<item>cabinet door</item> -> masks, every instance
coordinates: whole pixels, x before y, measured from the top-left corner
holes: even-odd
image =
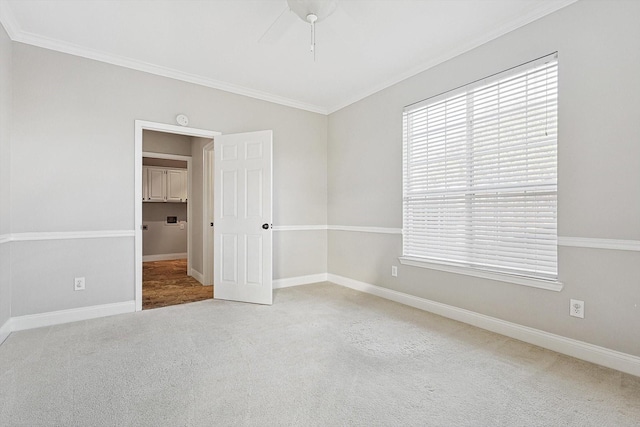
[[[186,170],[178,170],[168,169],[167,172],[167,196],[166,201],[171,202],[187,202],[187,197],[186,195],[187,191],[187,174]]]
[[[157,201],[161,202],[166,201],[166,173],[165,169],[161,168],[148,167],[147,170],[148,175],[147,178],[147,201]]]

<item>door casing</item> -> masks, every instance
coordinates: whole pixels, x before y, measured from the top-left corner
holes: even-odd
[[[221,135],[221,132],[209,130],[179,126],[155,122],[139,120],[135,120],[134,159],[135,159],[134,170],[134,228],[135,232],[134,241],[134,261],[135,265],[134,292],[134,296],[136,311],[142,310],[142,185],[143,131],[148,130],[175,134],[213,139],[217,135]],[[188,182],[190,192],[192,182]]]

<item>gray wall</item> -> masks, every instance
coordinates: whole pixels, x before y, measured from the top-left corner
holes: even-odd
[[[149,152],[181,155],[186,156],[191,156],[191,137],[183,135],[174,134],[163,132],[144,130],[143,133],[143,152]]]
[[[559,236],[640,240],[640,61],[640,1],[581,1],[384,90],[330,115],[328,145],[328,224],[402,228],[402,110],[404,106],[555,51],[559,51]],[[559,274],[565,289],[556,292],[401,265],[397,279],[390,276],[390,265],[398,265],[403,243],[400,235],[329,231],[329,273],[366,282],[635,355],[640,357],[640,252],[581,248],[563,246],[559,247]],[[585,300],[585,320],[569,317],[569,298]]]
[[[117,230],[134,230],[134,119],[174,124],[177,113],[188,114],[192,127],[230,133],[272,129],[274,133],[274,225],[326,224],[326,151],[327,117],[229,93],[18,43],[13,43],[13,124],[11,146],[13,187],[10,196],[13,233],[34,232]],[[132,237],[55,241],[31,241],[12,244],[12,249],[18,248],[12,262],[13,316],[17,316],[101,304],[129,301],[134,298],[134,243]],[[296,232],[301,236],[292,246],[289,240],[274,239],[274,279],[299,275],[299,264],[305,267],[304,275],[326,272],[326,233]],[[86,291],[72,291],[73,277],[80,274],[87,277]],[[307,253],[317,254],[311,259],[300,259]]]
[[[7,236],[11,231],[10,217],[10,165],[10,129],[12,114],[12,44],[3,27],[0,24],[0,240],[3,235]],[[11,317],[11,295],[10,266],[11,250],[9,242],[0,244],[0,328]]]
[[[143,225],[147,225],[147,230],[143,230],[143,256],[152,255],[187,253],[187,203],[155,203],[147,202],[142,205]],[[179,224],[167,224],[166,221],[167,216],[176,216]],[[180,223],[184,223],[184,228],[180,229]]]

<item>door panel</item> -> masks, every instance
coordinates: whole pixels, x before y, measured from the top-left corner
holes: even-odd
[[[165,169],[149,167],[147,168],[148,174],[148,200],[153,201],[165,201],[166,187],[166,182]]]
[[[214,298],[265,304],[272,304],[272,131],[267,131],[219,136],[215,138],[215,156],[214,229]]]
[[[173,170],[169,169],[167,172],[167,201],[172,202],[185,202],[187,198],[186,194],[187,192],[187,170]]]

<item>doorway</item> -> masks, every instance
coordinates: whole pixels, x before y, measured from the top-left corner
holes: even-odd
[[[192,152],[202,145],[188,136],[150,131],[143,131],[143,138],[143,208],[143,310],[199,301],[213,298],[213,288],[204,286],[200,279],[202,275],[194,266],[194,258],[198,252],[191,250],[193,238],[190,234],[196,230],[191,225],[193,204],[201,203],[201,194],[197,191],[189,191],[188,181],[195,183],[202,178],[200,171],[193,173],[192,158],[201,156]],[[148,151],[158,149],[178,154],[171,154]]]
[[[143,272],[151,279],[163,278],[168,284],[178,285],[182,282],[192,281],[191,286],[198,282],[200,289],[204,283],[204,275],[202,266],[206,264],[203,257],[204,235],[203,207],[205,196],[202,155],[204,154],[202,147],[212,142],[213,137],[221,134],[218,132],[143,121],[135,121],[135,221],[136,225],[135,236],[135,298],[137,311],[143,310],[143,283],[145,278]],[[165,161],[184,161],[188,163],[186,170],[186,199],[184,204],[187,208],[186,221],[180,218],[180,213],[170,214],[166,210],[160,215],[165,217],[166,230],[178,231],[182,225],[186,231],[187,243],[187,258],[176,259],[147,258],[147,262],[152,263],[143,266],[144,254],[144,234],[150,230],[144,230],[143,204],[169,205],[168,199],[175,199],[174,207],[180,205],[176,182],[180,182],[178,175],[179,169],[173,165],[156,167],[153,177],[148,168],[152,166],[144,158],[153,158]],[[153,151],[144,151],[143,141],[146,131],[190,137],[199,140],[199,162],[192,162],[192,156],[162,152],[167,150],[161,146]],[[168,292],[168,300],[178,303],[184,302],[184,293],[179,289]],[[173,168],[174,181],[170,185],[167,177]],[[193,169],[199,169],[199,177],[193,180]],[[152,190],[150,183],[143,180],[156,179]],[[148,173],[144,179],[143,172],[146,168]],[[164,177],[160,176],[162,171],[166,171]],[[143,184],[147,185],[145,194]],[[148,303],[145,308],[152,308]],[[146,198],[155,200],[142,200]],[[148,194],[153,190],[153,195]]]

